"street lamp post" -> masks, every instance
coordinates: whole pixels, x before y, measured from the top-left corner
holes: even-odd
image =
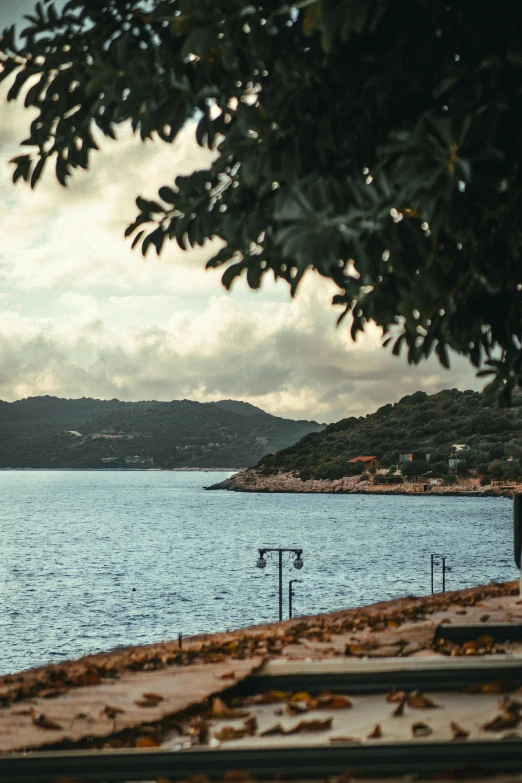
[[[256,565],[260,568],[265,568],[266,566],[265,554],[268,552],[278,552],[279,576],[279,621],[283,621],[283,592],[282,565],[283,567],[282,557],[284,552],[288,552],[292,553],[296,556],[293,564],[296,569],[301,569],[304,564],[301,556],[302,556],[303,549],[289,548],[258,548],[259,556]]]
[[[292,619],[293,614],[292,611],[293,606],[292,603],[292,598],[294,597],[293,588],[293,584],[297,582],[302,582],[303,580],[298,579],[294,579],[289,581],[289,596],[288,600],[289,610],[289,619]]]
[[[440,558],[442,566],[442,592],[445,593],[446,581],[446,573],[452,570],[450,567],[446,566],[447,557],[439,554],[431,554],[431,594],[434,595],[434,566],[439,565],[439,562],[434,558]]]

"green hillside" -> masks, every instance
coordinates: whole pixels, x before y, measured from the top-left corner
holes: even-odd
[[[469,473],[497,478],[514,478],[522,473],[522,395],[516,394],[513,400],[514,408],[500,409],[493,400],[481,393],[469,391],[447,390],[430,396],[423,392],[417,392],[364,417],[351,417],[330,425],[320,432],[307,434],[299,442],[272,455],[265,456],[256,467],[265,475],[294,471],[302,479],[335,479],[361,472],[362,466],[350,465],[347,460],[362,455],[378,457],[383,468],[398,464],[400,453],[413,453],[413,461],[401,466],[406,475],[418,475],[430,472],[434,476],[442,476],[448,473],[448,460],[456,443],[467,448],[455,453],[462,459],[454,469],[461,474]]]
[[[0,401],[0,468],[26,468],[205,467],[225,467],[240,468],[254,463],[267,453],[289,446],[308,432],[320,430],[320,425],[312,421],[295,421],[273,416],[250,404],[229,400],[213,403],[200,403],[187,400],[167,402],[121,402],[117,400],[67,399],[46,396],[26,399],[11,403]]]

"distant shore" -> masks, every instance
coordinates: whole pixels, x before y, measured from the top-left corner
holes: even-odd
[[[292,473],[282,473],[266,476],[253,469],[245,469],[219,483],[205,488],[209,490],[225,490],[239,492],[275,493],[352,494],[378,495],[441,496],[480,497],[510,497],[520,488],[516,485],[510,486],[481,486],[477,479],[461,479],[455,484],[431,484],[427,482],[406,482],[394,485],[377,485],[367,481],[361,481],[359,476],[330,480],[302,480]]]
[[[202,467],[159,468],[155,467],[116,467],[84,468],[80,467],[76,468],[50,467],[1,467],[0,472],[13,471],[21,472],[34,471],[58,471],[63,472],[74,471],[89,472],[87,471],[108,472],[134,472],[138,471],[143,472],[223,472],[227,473],[240,471],[242,468]]]

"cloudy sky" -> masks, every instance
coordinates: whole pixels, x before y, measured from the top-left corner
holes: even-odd
[[[346,326],[334,327],[338,313],[329,305],[333,288],[319,277],[311,277],[293,302],[284,284],[265,283],[262,293],[250,291],[244,282],[237,282],[231,295],[221,288],[219,272],[203,270],[211,248],[185,253],[171,243],[159,259],[150,251],[146,260],[122,237],[125,227],[136,216],[135,195],[154,196],[159,186],[208,163],[209,155],[195,145],[192,128],[188,126],[174,146],[157,141],[143,144],[123,128],[117,142],[104,142],[102,151],[93,157],[91,172],[77,174],[66,191],[48,175],[34,192],[23,183],[12,186],[9,161],[27,130],[31,116],[21,105],[5,103],[5,89],[0,89],[0,399],[11,400],[42,394],[72,397],[167,400],[185,398],[206,401],[230,398],[245,400],[281,416],[331,421],[350,415],[362,415],[420,388],[430,393],[445,388],[481,388],[471,369],[457,356],[450,371],[445,371],[433,360],[413,369],[381,348],[377,329],[353,345]],[[33,7],[33,0],[0,0],[0,30]]]

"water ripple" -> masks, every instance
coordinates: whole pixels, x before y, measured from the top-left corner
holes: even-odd
[[[410,594],[425,595],[430,589],[429,554],[436,551],[449,556],[448,590],[497,579],[513,579],[518,575],[512,559],[511,502],[503,498],[378,497],[204,492],[201,488],[224,478],[223,473],[127,472],[1,471],[0,560],[0,672],[4,673],[124,645],[175,638],[180,631],[187,635],[277,620],[277,559],[270,556],[265,571],[254,568],[258,546],[303,547],[305,568],[297,573],[291,566],[291,558],[284,558],[285,607],[289,579],[298,577],[304,581],[295,585],[294,609],[297,614],[324,612]]]

